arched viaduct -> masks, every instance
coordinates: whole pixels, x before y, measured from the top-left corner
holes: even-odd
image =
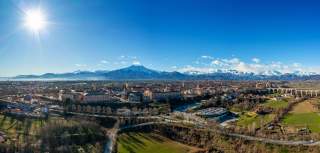
[[[268,88],[269,93],[275,93],[288,94],[299,97],[316,97],[320,96],[320,90],[309,89],[305,89],[289,88]]]

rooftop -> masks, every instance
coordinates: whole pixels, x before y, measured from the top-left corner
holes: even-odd
[[[209,108],[197,111],[196,114],[203,116],[218,116],[226,113],[227,111],[227,109],[226,108],[218,107],[212,107],[210,108]]]

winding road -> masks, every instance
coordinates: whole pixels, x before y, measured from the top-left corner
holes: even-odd
[[[236,133],[227,133],[220,130],[217,130],[209,129],[210,131],[217,132],[220,134],[221,134],[232,137],[239,138],[251,141],[257,141],[265,143],[283,145],[298,145],[311,146],[315,146],[320,145],[320,141],[311,141],[313,140],[307,141],[300,140],[296,141],[280,140],[266,138],[250,136]],[[128,128],[132,128],[141,126],[145,126],[155,124],[164,124],[168,125],[172,123],[180,123],[182,124],[186,122],[180,121],[171,122],[162,121],[160,122],[151,122],[134,125],[130,126],[126,126],[119,129],[119,130],[123,130]]]
[[[199,127],[203,127],[207,130],[206,125],[201,124],[183,120],[180,120],[168,119],[168,115],[167,117],[159,116],[151,116],[151,119],[152,118],[156,118],[161,120],[162,121],[157,121],[149,122],[133,125],[132,125],[116,128],[111,129],[108,134],[109,135],[110,141],[106,142],[104,153],[112,153],[114,145],[117,135],[118,131],[124,130],[129,128],[133,128],[137,127],[150,125],[155,124],[162,124],[169,125],[173,123],[176,124],[187,124],[185,123],[197,125],[198,129]],[[299,140],[295,141],[271,139],[267,138],[258,137],[246,135],[235,133],[227,133],[223,131],[215,129],[209,129],[210,131],[215,132],[228,136],[242,139],[252,141],[256,141],[264,143],[274,144],[281,145],[288,145],[295,146],[299,145],[308,146],[316,146],[320,145],[320,141],[316,141],[310,140],[311,141]],[[83,116],[98,117],[113,117],[117,118],[115,116],[99,115],[93,114],[77,113],[73,113],[71,114]],[[150,117],[140,117],[143,118],[150,118]]]

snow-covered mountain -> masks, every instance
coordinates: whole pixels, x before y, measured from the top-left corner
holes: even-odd
[[[199,80],[203,79],[214,80],[320,80],[320,75],[313,73],[306,73],[298,71],[291,73],[283,73],[276,71],[269,71],[257,74],[252,73],[248,72],[241,72],[234,70],[216,70],[209,73],[205,73],[197,71],[175,72],[169,72],[153,70],[140,65],[133,65],[128,67],[120,69],[109,71],[105,71],[103,70],[91,72],[92,71],[78,71],[67,73],[62,73],[58,74],[52,73],[48,73],[41,75],[19,75],[10,79],[45,79],[68,80]]]

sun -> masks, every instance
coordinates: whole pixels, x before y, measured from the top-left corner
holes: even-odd
[[[43,12],[39,9],[33,9],[35,10],[30,10],[26,11],[24,21],[24,25],[28,28],[34,32],[39,32],[45,28],[47,24],[46,18]]]

